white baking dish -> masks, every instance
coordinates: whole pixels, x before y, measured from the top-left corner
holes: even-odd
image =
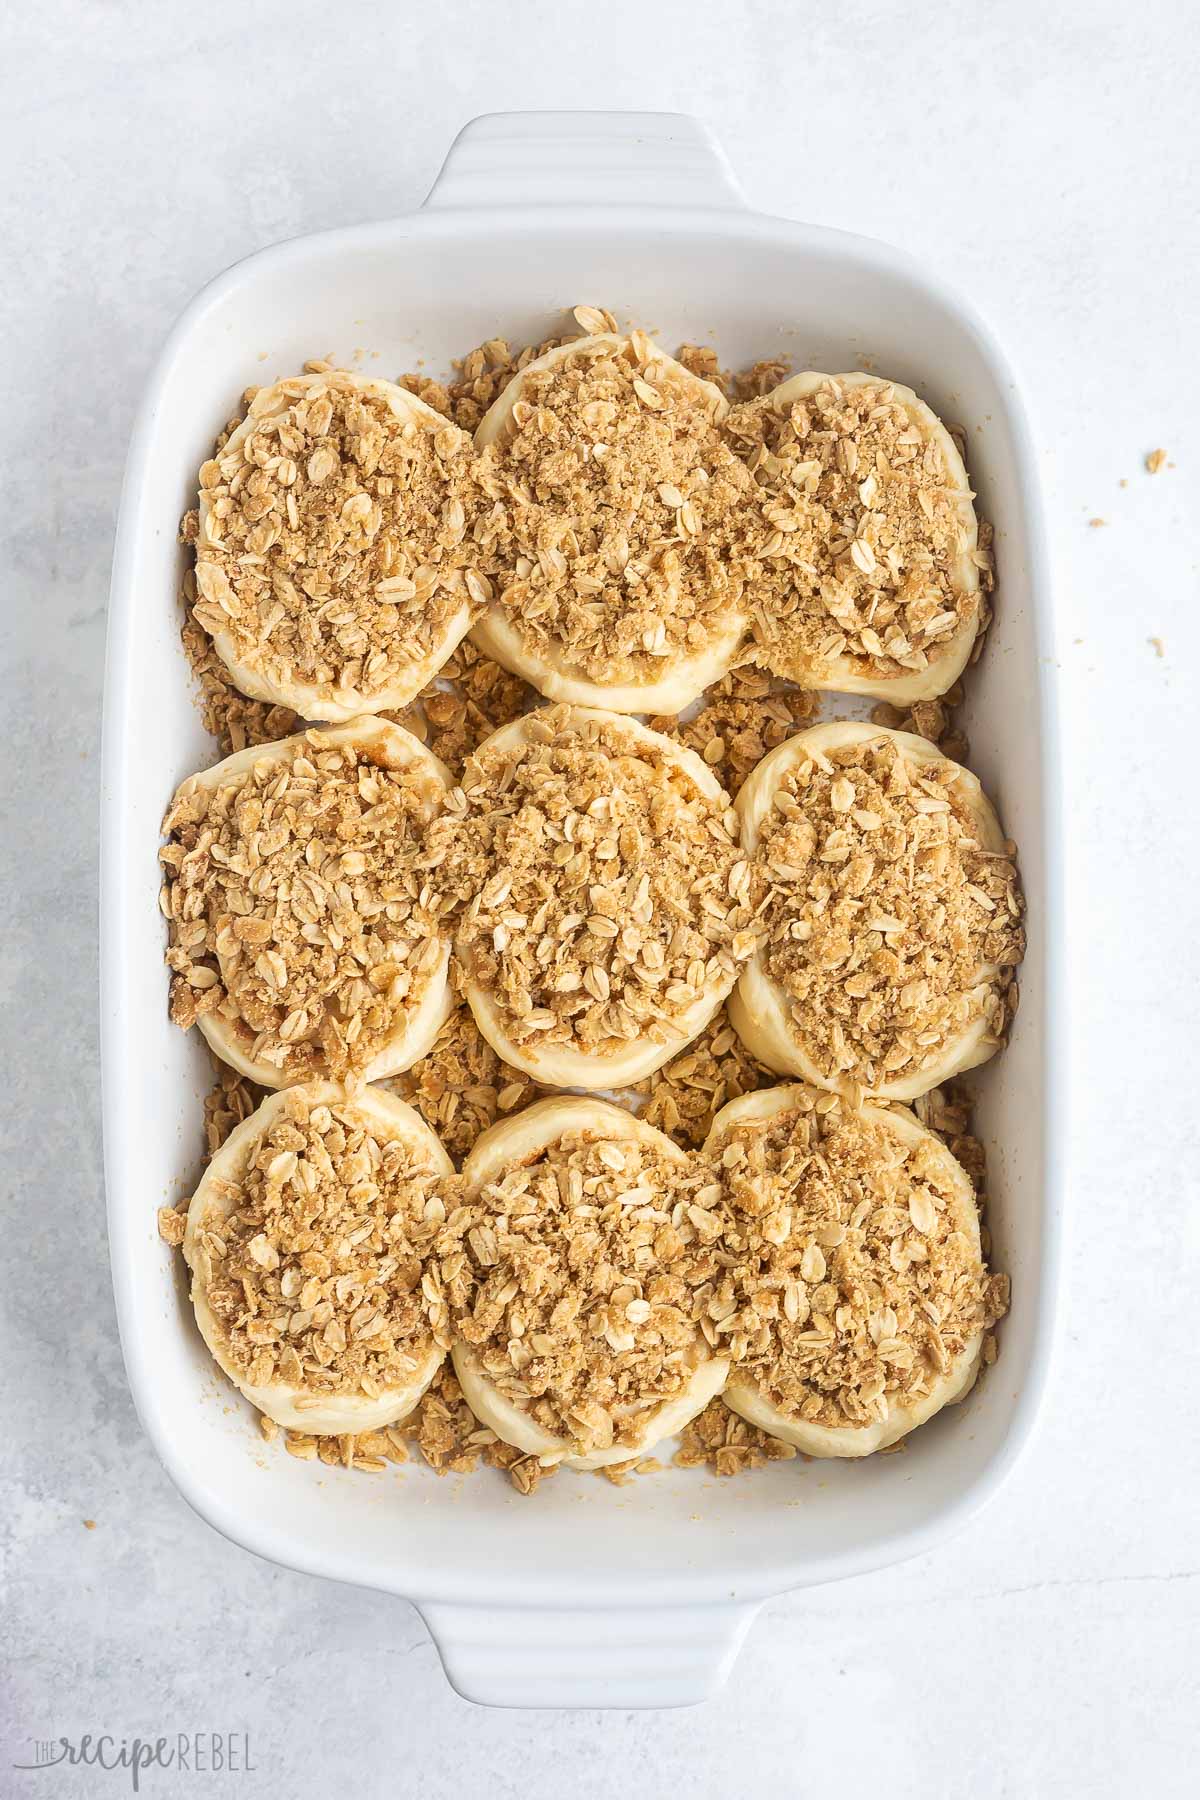
[[[889,247],[748,211],[712,138],[692,121],[671,116],[517,114],[478,119],[460,135],[425,207],[412,217],[313,236],[256,254],[207,286],[176,325],[154,371],[133,435],[115,555],[107,669],[102,897],[105,1138],[113,1271],[125,1357],[137,1407],[159,1454],[190,1504],[228,1537],[285,1565],[406,1595],[420,1607],[458,1691],[491,1704],[652,1706],[694,1702],[718,1686],[763,1598],[909,1557],[963,1522],[995,1489],[1028,1438],[1044,1383],[1057,1285],[1063,1111],[1057,770],[1047,572],[1033,452],[1009,367],[983,324],[936,280]],[[525,1501],[492,1474],[442,1482],[421,1466],[377,1477],[315,1469],[261,1445],[244,1408],[217,1376],[189,1316],[178,1260],[156,1236],[155,1208],[191,1190],[197,1172],[201,1095],[210,1080],[202,1045],[168,1023],[156,860],[160,814],[177,781],[215,754],[196,713],[179,639],[177,519],[193,499],[193,475],[244,385],[293,371],[307,355],[380,352],[362,366],[390,375],[423,361],[433,371],[489,335],[536,342],[575,301],[604,304],[663,335],[715,343],[726,366],[786,351],[797,368],[845,369],[865,356],[965,425],[981,511],[998,525],[999,615],[968,692],[972,760],[1020,844],[1031,919],[1022,1006],[1010,1048],[978,1077],[980,1126],[989,1150],[995,1261],[1014,1278],[1000,1361],[970,1400],[917,1434],[902,1455],[852,1465],[785,1463],[729,1483],[676,1469],[620,1490],[590,1476],[561,1475]]]

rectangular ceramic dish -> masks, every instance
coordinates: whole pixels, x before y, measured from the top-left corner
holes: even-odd
[[[883,1565],[929,1548],[992,1494],[1028,1438],[1045,1378],[1056,1283],[1062,1119],[1057,772],[1047,570],[1033,453],[1011,373],[993,338],[968,307],[904,256],[877,243],[749,211],[713,139],[689,119],[660,115],[513,114],[478,119],[461,133],[425,206],[411,217],[325,233],[268,249],[220,276],[192,302],[161,352],[133,435],[115,555],[107,669],[102,893],[104,1109],[112,1264],[125,1357],[136,1404],[156,1449],[191,1506],[234,1541],[287,1566],[406,1595],[422,1610],[454,1687],[469,1698],[497,1704],[647,1707],[695,1702],[718,1686],[763,1598]],[[156,1236],[156,1208],[192,1190],[198,1167],[201,1096],[210,1079],[202,1044],[168,1022],[156,856],[162,810],[178,780],[214,757],[196,710],[179,636],[177,520],[194,499],[194,474],[244,386],[295,371],[309,355],[378,352],[372,371],[445,370],[452,356],[493,335],[537,342],[576,301],[603,304],[675,345],[688,339],[714,343],[727,367],[786,352],[796,369],[871,366],[917,388],[943,417],[964,422],[981,513],[997,524],[1000,606],[981,664],[970,675],[966,723],[975,766],[1020,845],[1031,929],[1013,1042],[978,1078],[980,1127],[988,1149],[996,1265],[1013,1276],[1000,1360],[971,1399],[915,1435],[902,1455],[855,1464],[781,1464],[732,1482],[674,1469],[621,1490],[589,1475],[561,1475],[527,1501],[492,1474],[443,1481],[417,1465],[376,1477],[310,1467],[261,1444],[246,1410],[218,1377],[192,1323],[178,1259]]]

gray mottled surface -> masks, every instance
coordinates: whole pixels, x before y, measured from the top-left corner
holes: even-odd
[[[1197,975],[1195,751],[1200,444],[1190,370],[1197,275],[1197,30],[1184,5],[1085,5],[742,7],[439,4],[264,7],[50,1],[7,12],[0,89],[4,427],[0,439],[5,744],[3,942],[5,1224],[0,1794],[122,1793],[128,1776],[14,1772],[36,1736],[248,1729],[257,1774],[146,1776],[143,1792],[316,1795],[349,1778],[364,1795],[621,1793],[973,1795],[1180,1795],[1193,1789],[1200,1562],[1194,1410],[1198,1220],[1194,1063]],[[145,1445],[129,1405],[112,1315],[105,1254],[94,996],[97,749],[108,559],[125,443],[141,381],[169,323],[203,279],[267,240],[417,204],[460,122],[505,104],[680,108],[709,119],[757,204],[903,242],[972,292],[1012,350],[1034,403],[1058,566],[1059,656],[1066,709],[1074,999],[1070,1274],[1053,1395],[1034,1451],[990,1511],[936,1557],[768,1607],[720,1699],[679,1715],[486,1714],[452,1696],[419,1621],[402,1603],[314,1582],[251,1560],[191,1516]],[[1140,458],[1161,442],[1178,466],[1149,479]]]

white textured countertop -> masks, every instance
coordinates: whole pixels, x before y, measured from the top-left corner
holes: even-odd
[[[249,6],[43,0],[10,16],[0,72],[0,220],[5,426],[0,434],[4,695],[9,724],[2,987],[5,1034],[2,1570],[0,1794],[128,1793],[127,1772],[15,1771],[40,1737],[248,1731],[255,1774],[146,1774],[144,1794],[313,1795],[660,1795],[1117,1796],[1194,1794],[1200,1568],[1195,1352],[1200,1245],[1194,1058],[1200,1000],[1196,782],[1200,457],[1191,351],[1200,278],[1199,39],[1191,7],[1164,0],[1088,4],[747,6],[486,4]],[[150,1452],[132,1412],[115,1334],[104,1241],[94,987],[97,743],[109,550],[126,440],[141,384],[166,329],[196,287],[234,259],[278,237],[408,210],[420,201],[455,130],[472,114],[515,105],[689,110],[716,127],[753,204],[903,243],[973,296],[1010,351],[1032,404],[1056,556],[1058,637],[1068,769],[1074,1095],[1068,1272],[1056,1375],[1035,1449],[985,1515],[933,1557],[767,1607],[723,1695],[698,1712],[648,1715],[487,1714],[452,1695],[415,1613],[389,1597],[322,1584],[256,1561],[193,1518]],[[1174,465],[1151,478],[1142,459],[1161,444]]]

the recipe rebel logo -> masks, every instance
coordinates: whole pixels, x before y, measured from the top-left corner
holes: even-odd
[[[27,1758],[12,1764],[15,1770],[92,1769],[127,1773],[132,1793],[140,1793],[143,1774],[156,1769],[202,1774],[255,1773],[248,1733],[201,1731],[145,1738],[86,1733],[75,1739],[64,1736],[32,1740]],[[88,1796],[97,1790],[87,1787]]]

